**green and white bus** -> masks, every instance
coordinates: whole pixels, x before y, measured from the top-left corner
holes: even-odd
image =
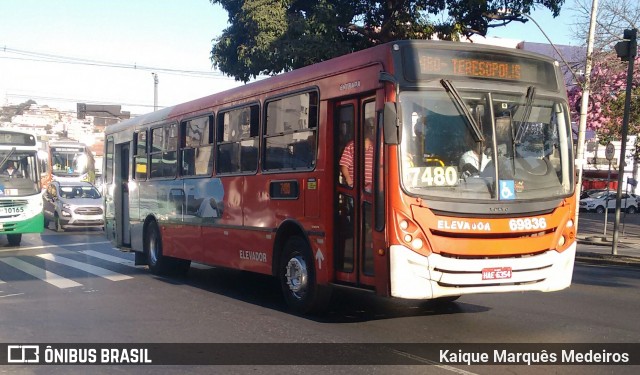
[[[43,203],[41,191],[37,141],[35,137],[28,133],[0,130],[0,234],[6,234],[10,246],[20,246],[23,233],[40,233],[44,231]]]

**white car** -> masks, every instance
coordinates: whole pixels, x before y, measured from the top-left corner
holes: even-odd
[[[104,209],[101,195],[93,185],[87,182],[68,182],[54,181],[47,188],[43,195],[43,203],[44,225],[46,229],[50,222],[54,223],[57,231],[61,232],[66,228],[91,227],[104,228],[104,220],[103,215]]]
[[[604,191],[592,195],[586,198],[580,200],[579,206],[581,210],[592,211],[599,213],[605,213],[605,207],[610,210],[616,209],[616,191]],[[622,193],[621,205],[622,209],[631,214],[638,212],[638,198],[634,194]]]

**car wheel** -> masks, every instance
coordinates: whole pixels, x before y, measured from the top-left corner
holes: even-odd
[[[19,246],[21,242],[21,240],[22,234],[7,234],[7,238],[10,246]]]
[[[58,216],[56,215],[54,219],[55,224],[55,228],[57,232],[63,232],[64,230],[64,229]]]
[[[603,214],[605,212],[605,208],[602,206],[598,206],[596,209],[596,213],[601,214]]]
[[[328,306],[330,298],[331,292],[329,288],[319,286],[316,282],[314,263],[311,249],[305,240],[298,236],[294,236],[289,239],[284,246],[278,274],[281,286],[287,304],[294,312],[302,314],[319,313],[325,310]]]
[[[627,213],[631,214],[635,214],[637,211],[636,207],[634,206],[629,206],[627,209]]]

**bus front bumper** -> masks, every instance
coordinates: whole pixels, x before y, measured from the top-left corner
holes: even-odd
[[[44,230],[44,217],[42,213],[39,213],[34,216],[30,218],[16,221],[0,221],[0,234],[11,234],[34,233],[42,233]]]
[[[427,299],[468,294],[525,291],[538,291],[547,292],[565,289],[571,284],[576,250],[576,241],[570,247],[561,253],[554,250],[550,250],[540,254],[527,257],[486,259],[458,259],[446,257],[433,253],[428,256],[423,256],[401,245],[395,245],[390,247],[390,271],[391,293],[393,297],[412,299]]]

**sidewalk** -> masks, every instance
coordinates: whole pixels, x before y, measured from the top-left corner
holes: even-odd
[[[612,255],[612,244],[614,229],[615,212],[609,212],[607,216],[607,226],[605,235],[604,224],[605,214],[588,213],[580,212],[578,222],[578,243],[582,245],[579,249],[576,255],[577,260],[585,262],[632,265],[640,267],[640,214],[627,214],[621,213],[618,235],[617,255]]]

